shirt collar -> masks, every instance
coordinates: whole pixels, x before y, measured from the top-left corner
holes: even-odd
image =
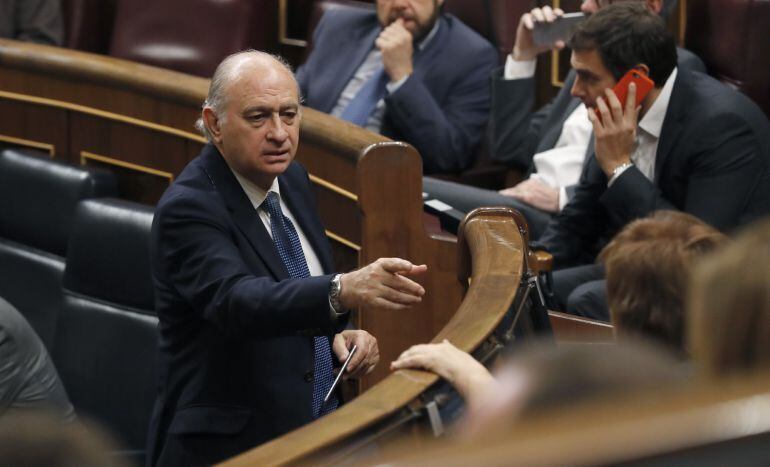
[[[660,137],[664,120],[670,100],[674,84],[677,74],[677,68],[674,69],[666,81],[661,91],[651,106],[640,121],[638,126],[646,132],[656,138]]]
[[[421,40],[416,44],[419,51],[423,50],[431,41],[436,35],[439,28],[440,22],[440,17],[438,17],[433,26],[430,32]]]
[[[270,188],[266,191],[247,179],[231,168],[231,171],[251,202],[255,209],[259,209],[270,191],[275,192],[280,200],[280,194],[279,185],[277,177],[274,180]]]

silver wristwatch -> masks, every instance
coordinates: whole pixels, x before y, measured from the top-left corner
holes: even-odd
[[[344,311],[340,301],[341,287],[341,274],[335,274],[332,278],[330,283],[329,292],[329,302],[333,309],[338,313],[343,313]]]

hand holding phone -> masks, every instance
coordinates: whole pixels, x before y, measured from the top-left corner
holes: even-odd
[[[635,83],[636,89],[635,107],[638,107],[655,84],[646,74],[644,70],[637,68],[632,68],[623,76],[613,88],[613,90],[621,105],[625,107],[628,94],[628,88],[631,83]],[[594,111],[600,122],[602,121],[602,116],[598,106]]]
[[[557,18],[551,22],[538,22],[534,23],[533,32],[533,40],[536,45],[541,46],[552,46],[559,41],[566,41],[570,36],[574,28],[581,22],[585,20],[585,14],[580,12],[574,13],[567,13]]]

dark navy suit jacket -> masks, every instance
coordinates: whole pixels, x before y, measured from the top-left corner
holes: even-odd
[[[153,224],[151,252],[157,311],[160,319],[159,393],[151,424],[148,445],[148,465],[191,465],[213,463],[241,452],[313,420],[312,411],[313,335],[332,335],[346,323],[333,321],[327,299],[331,275],[291,280],[268,233],[253,206],[216,148],[209,145],[188,165],[158,203]],[[299,164],[294,163],[278,178],[282,195],[310,242],[327,274],[332,270],[331,250],[316,212],[307,174]]]
[[[399,89],[385,98],[386,110],[381,131],[386,136],[412,144],[422,155],[424,173],[457,172],[467,167],[473,162],[474,150],[483,135],[489,112],[489,92],[488,76],[497,63],[497,53],[491,44],[452,15],[442,14],[439,18],[439,29],[424,49],[418,52],[415,48],[414,72]],[[328,113],[334,108],[342,92],[372,48],[381,29],[374,11],[339,7],[326,13],[315,30],[312,51],[306,63],[298,69],[297,76],[307,106]]]
[[[559,215],[554,218],[535,246],[552,252],[557,268],[593,261],[596,253],[603,243],[627,223],[661,209],[672,209],[687,212],[722,230],[730,230],[770,214],[770,126],[765,115],[749,98],[702,73],[680,69],[676,79],[662,129],[656,154],[654,180],[650,181],[635,167],[629,168],[608,188],[608,180],[593,154],[585,165],[574,195]]]

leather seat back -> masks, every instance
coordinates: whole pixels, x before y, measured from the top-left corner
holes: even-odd
[[[22,313],[50,351],[52,347],[57,318],[61,304],[61,285],[67,241],[71,229],[73,213],[77,202],[84,198],[116,195],[116,184],[112,174],[99,170],[72,166],[51,160],[44,153],[28,150],[6,149],[0,153],[0,294]]]
[[[770,116],[770,55],[766,49],[769,37],[767,29],[770,25],[770,0],[701,0],[688,6],[685,46],[702,58],[708,70],[709,74],[746,94],[763,109],[766,115]]]
[[[109,43],[115,18],[115,13],[117,0],[62,0],[62,10],[64,22],[65,38],[64,45],[69,48],[102,54],[106,54],[109,49]]]
[[[113,56],[209,78],[218,64],[225,56],[244,49],[275,50],[277,34],[277,2],[273,0],[166,0],[162,1],[146,0],[119,0],[109,54]]]
[[[133,451],[144,451],[147,429],[156,394],[156,355],[158,338],[157,319],[154,312],[149,253],[149,241],[153,212],[150,207],[122,200],[86,200],[77,206],[70,240],[63,283],[64,302],[57,329],[53,357],[72,402],[79,414],[96,419],[118,436],[126,448]]]

